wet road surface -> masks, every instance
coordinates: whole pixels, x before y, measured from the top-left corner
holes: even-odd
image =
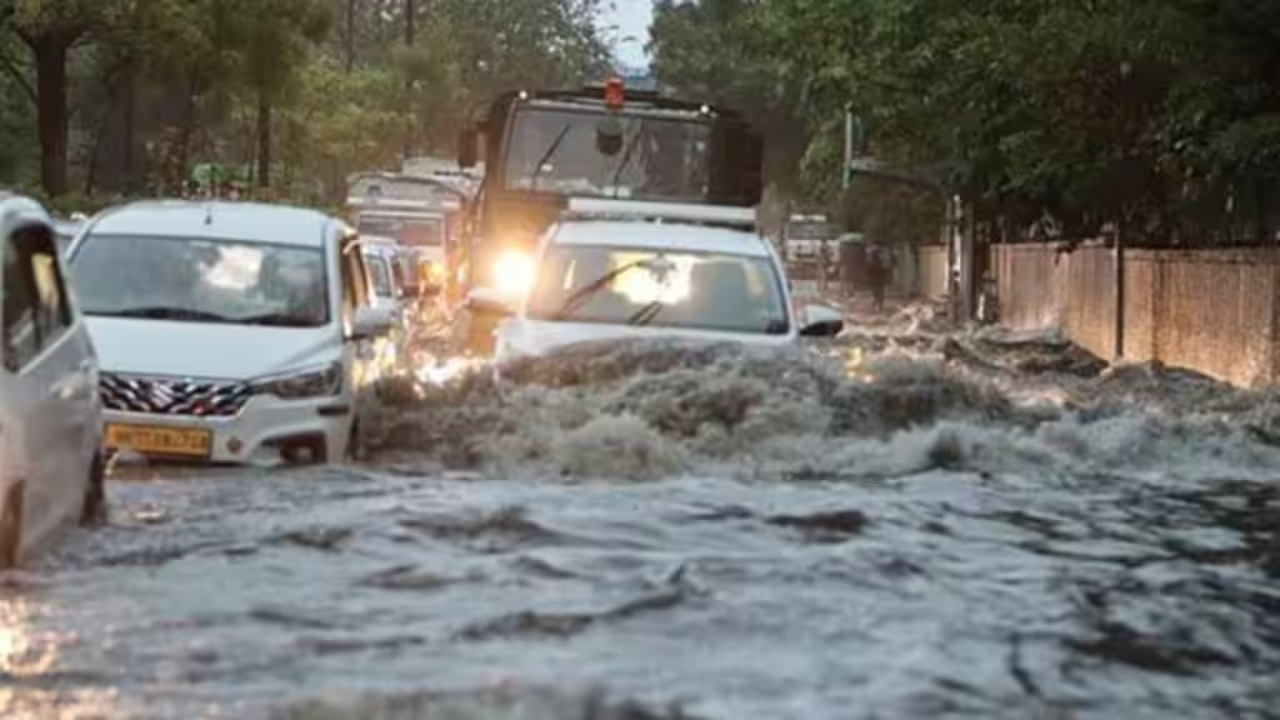
[[[906,316],[796,356],[666,345],[587,348],[561,360],[518,368],[501,389],[484,373],[449,380],[439,367],[391,392],[370,431],[375,460],[358,467],[276,472],[131,470],[111,485],[112,524],[76,534],[32,570],[0,579],[0,715],[8,717],[338,717],[505,718],[1274,717],[1280,705],[1280,430],[1277,398],[1231,390],[1198,377],[1147,367],[1106,370],[1084,355],[1044,338],[948,335]]]

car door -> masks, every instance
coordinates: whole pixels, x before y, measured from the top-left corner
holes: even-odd
[[[92,399],[94,368],[86,334],[76,330],[77,321],[65,283],[56,242],[47,228],[32,226],[14,231],[4,242],[4,312],[5,372],[23,423],[21,431],[22,477],[25,481],[25,523],[27,537],[41,539],[69,515],[78,511],[88,477],[89,454],[98,432]]]
[[[342,298],[343,325],[347,338],[346,356],[353,388],[358,392],[374,379],[376,364],[375,344],[371,339],[354,339],[350,337],[356,312],[362,307],[372,307],[372,286],[367,269],[363,261],[363,253],[358,237],[349,234],[340,242],[339,263]]]

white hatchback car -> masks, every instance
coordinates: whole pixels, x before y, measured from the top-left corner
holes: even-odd
[[[470,299],[472,306],[492,312],[505,308],[514,315],[497,324],[495,358],[499,363],[519,357],[539,356],[567,345],[593,340],[668,337],[767,345],[793,344],[802,336],[831,336],[843,329],[843,315],[823,305],[794,309],[782,261],[770,243],[748,228],[754,220],[753,211],[718,207],[678,206],[620,201],[573,201],[566,215],[546,232],[535,255],[536,275],[533,286],[513,308],[505,298],[476,292]]]
[[[343,461],[356,448],[357,408],[379,374],[372,344],[392,327],[391,313],[372,306],[370,282],[356,233],[342,221],[317,211],[278,205],[165,201],[131,204],[93,218],[69,250],[69,261],[82,307],[102,362],[100,390],[105,410],[105,445],[155,458],[183,461],[262,465]]]
[[[97,392],[98,368],[93,343],[67,284],[51,218],[41,206],[28,198],[10,197],[0,201],[0,232],[4,267],[0,287],[3,304],[3,342],[0,346],[0,555],[0,568],[11,567],[41,546],[69,521],[87,522],[101,519],[105,511],[104,464],[100,449],[102,412]]]

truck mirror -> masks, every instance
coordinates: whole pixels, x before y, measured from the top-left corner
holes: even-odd
[[[459,167],[466,169],[474,168],[477,163],[477,138],[478,134],[476,129],[472,127],[467,127],[462,130],[459,135],[457,153],[457,158]]]

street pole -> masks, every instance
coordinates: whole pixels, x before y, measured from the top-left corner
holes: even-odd
[[[409,125],[404,139],[402,155],[402,167],[408,162],[412,154],[412,146],[417,127],[416,106],[413,90],[414,79],[410,77],[405,77],[405,100],[408,107]],[[404,40],[406,47],[411,49],[415,45],[416,35],[416,0],[405,0],[404,8],[405,14],[405,33]]]
[[[848,189],[850,184],[850,173],[854,155],[854,120],[852,103],[848,103],[845,108],[844,146],[842,170],[842,189]]]

